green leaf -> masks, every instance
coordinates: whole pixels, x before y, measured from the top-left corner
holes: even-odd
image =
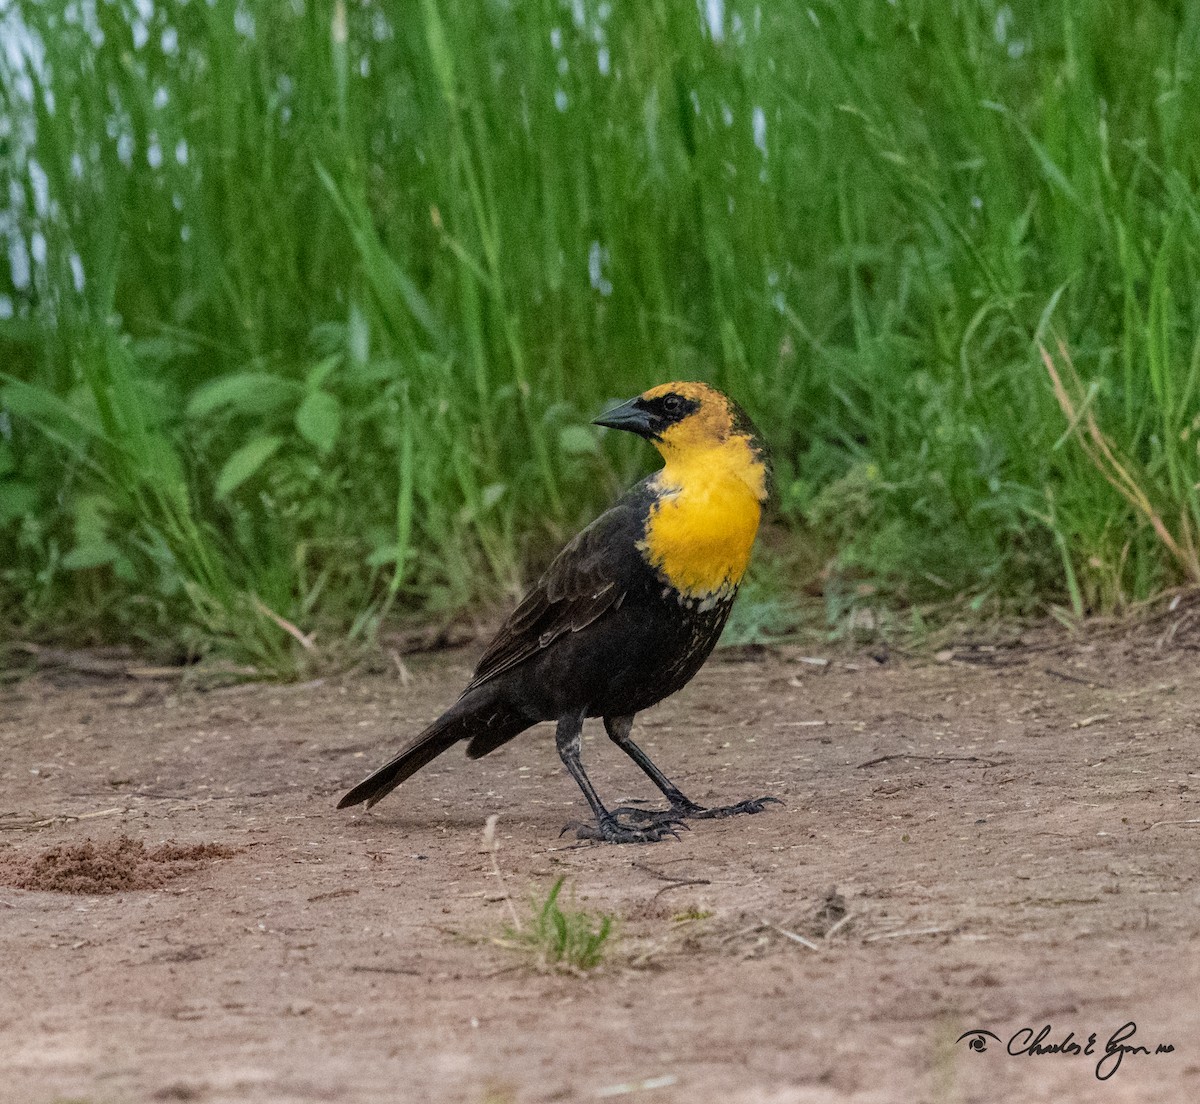
[[[75,524],[75,541],[78,546],[83,547],[107,543],[108,519],[111,504],[105,495],[97,493],[79,495],[74,502]]]
[[[202,418],[223,407],[229,407],[236,413],[259,415],[269,414],[294,401],[299,391],[299,384],[266,372],[248,372],[224,376],[203,385],[192,393],[187,405],[187,415],[192,418]]]
[[[326,357],[315,364],[307,371],[305,378],[305,388],[309,391],[320,389],[327,377],[340,365],[343,355],[339,352]]]
[[[39,504],[39,497],[36,487],[31,483],[13,479],[0,480],[0,527],[16,519],[35,513]]]
[[[277,436],[268,436],[255,439],[238,449],[225,463],[218,477],[216,488],[217,498],[225,498],[256,473],[259,469],[282,445],[283,439]]]
[[[597,436],[589,427],[578,425],[570,425],[562,428],[559,433],[559,445],[561,450],[568,455],[579,455],[592,454],[598,451],[598,443]]]
[[[150,362],[158,366],[164,366],[187,357],[195,356],[198,351],[198,344],[188,334],[178,333],[163,333],[130,341],[130,350],[135,360],[142,362]]]
[[[298,430],[304,438],[322,452],[327,452],[335,443],[339,434],[341,425],[341,409],[337,399],[327,392],[318,390],[309,393],[297,411],[295,421]]]
[[[493,483],[482,489],[480,507],[481,512],[487,511],[499,501],[507,491],[507,485],[503,483]]]
[[[120,555],[119,549],[108,540],[102,538],[93,542],[79,545],[62,557],[62,567],[72,570],[80,570],[104,566],[115,562]]]
[[[367,556],[366,563],[368,567],[379,567],[397,562],[396,546],[393,544],[374,548]]]
[[[0,379],[7,381],[0,389],[0,407],[11,414],[28,420],[72,448],[81,448],[84,442],[80,434],[101,437],[102,431],[91,409],[83,403],[73,405],[44,388],[28,384],[0,371]]]
[[[364,313],[357,302],[351,302],[347,327],[347,344],[351,360],[356,365],[362,365],[368,360],[370,349],[370,326]]]

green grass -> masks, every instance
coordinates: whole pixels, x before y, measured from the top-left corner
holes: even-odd
[[[1151,507],[1185,543],[1200,527],[1200,298],[1195,294],[1200,254],[1200,7],[1170,1],[724,3],[715,32],[692,2],[614,0],[271,4],[242,0],[138,5],[0,0],[0,35],[21,47],[0,55],[0,622],[14,632],[83,640],[141,639],[167,651],[217,654],[265,673],[292,674],[314,653],[369,637],[384,617],[504,599],[650,460],[641,442],[605,440],[587,424],[604,403],[668,378],[704,377],[733,392],[763,425],[779,460],[782,520],[797,541],[822,551],[830,616],[862,589],[896,604],[963,603],[980,610],[1113,609],[1190,577],[1146,513],[1098,470],[1056,398],[1037,345],[1066,343],[1084,401]]]
[[[558,902],[565,878],[559,877],[544,900],[534,903],[530,916],[523,925],[506,927],[503,944],[530,955],[539,969],[581,974],[598,967],[611,946],[614,918],[607,914],[598,915],[569,906],[564,909]]]

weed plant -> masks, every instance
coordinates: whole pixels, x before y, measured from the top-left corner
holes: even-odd
[[[597,915],[569,906],[564,909],[558,902],[565,879],[561,876],[554,884],[544,901],[535,903],[529,921],[520,927],[513,926],[506,929],[503,944],[532,954],[539,969],[576,973],[585,973],[596,968],[601,962],[610,944],[614,920],[610,914]]]

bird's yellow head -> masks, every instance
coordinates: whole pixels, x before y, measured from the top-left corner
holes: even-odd
[[[634,433],[651,441],[663,456],[668,469],[701,466],[713,470],[720,468],[742,479],[762,503],[770,496],[771,470],[769,453],[755,425],[739,405],[721,392],[701,382],[672,382],[657,386],[606,413],[595,424]]]
[[[732,596],[746,571],[764,503],[771,493],[770,456],[753,422],[733,400],[703,383],[672,382],[654,388],[604,414],[595,424],[630,431],[653,442],[666,463],[650,484],[657,493],[639,548],[682,602],[691,603]]]

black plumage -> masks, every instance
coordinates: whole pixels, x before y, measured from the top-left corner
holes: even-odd
[[[687,799],[628,737],[633,716],[685,686],[706,660],[725,626],[737,589],[735,581],[702,598],[678,592],[647,560],[644,550],[648,521],[663,493],[657,474],[642,481],[578,535],[560,553],[488,645],[460,699],[390,761],[348,792],[339,803],[339,809],[366,801],[368,808],[454,743],[466,740],[468,757],[483,757],[537,722],[558,721],[557,746],[562,759],[592,807],[597,823],[582,834],[617,842],[647,842],[672,832],[672,825],[687,816],[721,816],[760,811],[765,798],[719,809],[704,809]],[[634,809],[610,811],[600,802],[579,760],[580,734],[585,717],[604,717],[607,734],[644,770],[671,802],[671,809],[661,815]]]

